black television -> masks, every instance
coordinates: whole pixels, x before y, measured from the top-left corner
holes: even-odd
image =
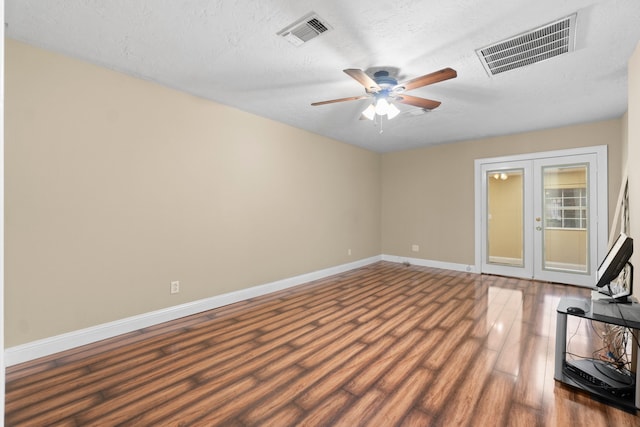
[[[599,267],[597,273],[597,282],[596,287],[598,291],[611,297],[613,301],[624,302],[628,301],[626,297],[632,294],[633,274],[633,267],[629,261],[633,252],[633,239],[628,236],[624,233],[620,234]],[[629,275],[616,281],[621,274],[628,265],[630,270]]]

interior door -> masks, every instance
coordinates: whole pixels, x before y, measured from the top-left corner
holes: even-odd
[[[607,228],[606,185],[606,151],[576,153],[572,150],[566,150],[561,153],[541,153],[528,159],[517,156],[514,160],[488,159],[476,165],[476,180],[481,182],[481,194],[479,211],[481,232],[480,240],[481,272],[486,273],[594,287],[596,280],[596,272],[599,259],[606,251]],[[603,221],[599,228],[598,218]]]

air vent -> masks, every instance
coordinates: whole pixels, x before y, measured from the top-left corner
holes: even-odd
[[[311,12],[287,27],[277,33],[277,34],[296,46],[299,46],[318,36],[323,33],[329,31],[332,27],[329,25],[316,14]]]
[[[479,57],[489,75],[494,75],[522,67],[573,51],[575,46],[575,30],[576,14],[570,16],[517,36],[481,49],[477,51]]]

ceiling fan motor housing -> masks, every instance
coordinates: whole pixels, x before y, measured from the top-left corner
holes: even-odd
[[[381,70],[374,73],[374,79],[377,84],[384,89],[390,88],[396,86],[398,83],[396,79],[390,76],[388,71]]]
[[[391,94],[393,90],[397,85],[398,83],[396,79],[390,76],[388,71],[384,70],[380,70],[374,73],[374,80],[378,85],[381,89],[375,93],[375,99],[378,100],[382,98],[388,99]]]

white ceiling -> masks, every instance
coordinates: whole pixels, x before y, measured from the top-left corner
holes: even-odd
[[[534,130],[620,117],[627,110],[627,61],[640,38],[640,0],[579,1],[575,0],[235,0],[6,0],[7,36],[225,104],[322,135],[380,152]],[[409,114],[423,110],[400,104],[403,114],[383,124],[383,133],[371,122],[357,118],[370,101],[362,100],[312,107],[311,102],[365,94],[362,86],[341,71],[346,68],[367,69],[384,66],[397,68],[399,80],[411,79],[449,66],[459,73],[457,78],[410,91],[411,95],[442,101],[440,108],[419,115]],[[576,51],[537,64],[489,77],[475,51],[577,12]],[[277,32],[313,10],[334,28],[298,48],[277,36]]]

